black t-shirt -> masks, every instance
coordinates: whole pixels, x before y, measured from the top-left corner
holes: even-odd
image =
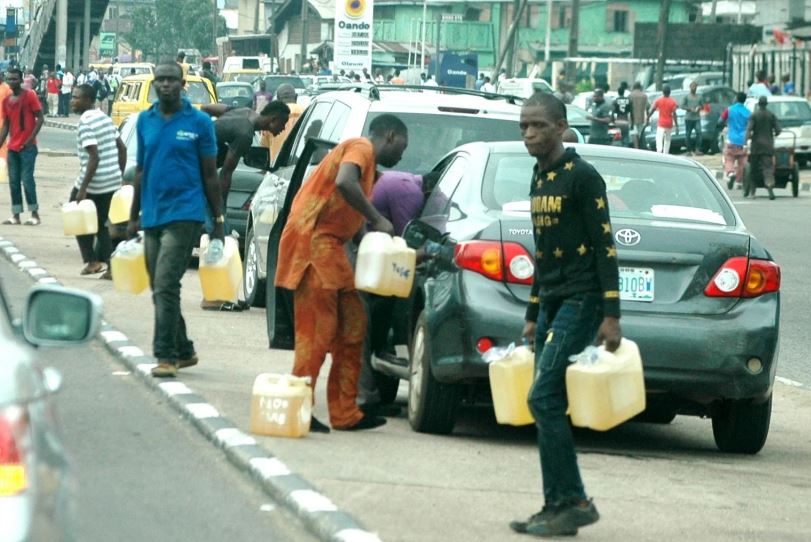
[[[630,116],[631,108],[631,101],[629,97],[625,96],[618,96],[613,103],[614,112],[615,116],[623,120],[628,120]]]
[[[222,166],[222,161],[224,161],[226,152],[230,150],[235,153],[238,158],[245,156],[252,146],[254,137],[254,127],[251,119],[253,112],[250,108],[245,107],[231,110],[218,118],[215,124],[215,129],[218,146],[218,166]]]

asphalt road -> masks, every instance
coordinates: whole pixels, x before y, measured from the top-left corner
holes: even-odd
[[[584,480],[603,517],[596,527],[581,530],[578,540],[733,541],[807,541],[811,526],[807,511],[811,479],[811,391],[777,383],[770,438],[761,454],[750,458],[717,453],[709,421],[680,415],[671,425],[627,424],[607,433],[577,431],[576,438]],[[403,416],[389,420],[385,427],[362,433],[312,434],[303,439],[256,437],[259,442],[385,541],[501,541],[526,539],[508,532],[507,521],[536,512],[541,504],[537,450],[532,429],[497,426],[488,407],[463,407],[457,429],[449,436],[414,434]],[[182,309],[201,358],[200,365],[182,372],[180,379],[247,432],[251,383],[261,372],[288,372],[293,361],[290,352],[267,349],[264,310],[225,313],[200,311],[201,291],[197,273],[190,269],[183,280]],[[115,292],[109,282],[79,275],[81,263],[75,241],[62,236],[57,208],[76,172],[76,158],[42,157],[37,164],[37,182],[43,209],[43,224],[36,228],[0,226],[0,233],[66,284],[98,293],[105,301],[105,317],[145,350],[150,351],[152,305],[148,295],[132,296]],[[739,193],[732,194],[748,226],[765,242],[783,268],[783,312],[779,376],[811,384],[807,361],[809,316],[804,277],[811,264],[811,255],[804,251],[811,228],[811,194],[804,191],[797,200],[778,192],[778,200],[742,201]],[[325,393],[328,362],[316,387],[315,416],[326,420]],[[401,385],[399,401],[404,403],[406,387]]]
[[[76,154],[76,131],[54,128],[44,125],[37,137],[40,152],[49,152],[69,153]],[[53,119],[57,121],[62,119]]]
[[[48,352],[48,363],[62,371],[64,386],[58,397],[58,411],[78,486],[77,540],[94,541],[192,540],[199,541],[250,540],[259,537],[275,541],[303,541],[312,540],[287,512],[275,507],[270,499],[258,490],[187,422],[181,419],[108,355],[97,342],[88,347]],[[0,257],[0,281],[16,312],[20,311],[31,282],[29,278]]]

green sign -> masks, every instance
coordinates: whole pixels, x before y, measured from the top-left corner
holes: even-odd
[[[116,33],[112,32],[101,32],[99,39],[99,56],[115,56],[117,43],[116,37]]]

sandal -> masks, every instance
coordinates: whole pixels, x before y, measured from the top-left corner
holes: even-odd
[[[1,224],[8,225],[20,225],[21,223],[19,219],[14,217],[12,217],[7,219]]]
[[[24,222],[24,226],[25,225],[33,226],[40,225],[41,222],[39,218],[30,218]]]

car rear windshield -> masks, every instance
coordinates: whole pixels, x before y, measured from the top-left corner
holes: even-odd
[[[197,81],[199,82],[187,82],[184,92],[184,96],[193,104],[207,104],[214,103],[205,83]],[[152,103],[158,100],[154,84],[150,86],[148,100],[151,104]]]
[[[636,161],[605,158],[586,158],[605,179],[611,216],[618,218],[636,218],[659,219],[727,225],[734,224],[734,215],[726,201],[722,198],[716,185],[702,170],[640,160]],[[512,212],[529,212],[529,188],[535,159],[525,154],[500,153],[491,155],[486,168],[482,188],[483,202],[490,209]]]
[[[216,90],[221,98],[249,97],[253,96],[252,88],[247,86],[221,86]]]
[[[798,100],[799,101],[775,101],[767,103],[767,108],[775,115],[780,123],[784,125],[792,125],[796,126],[811,121],[811,108],[807,102]]]
[[[484,118],[470,115],[450,114],[395,113],[408,127],[409,141],[408,146],[401,160],[394,169],[420,174],[430,171],[443,156],[457,146],[476,141],[511,141],[521,136],[518,124],[518,117],[511,119]],[[363,133],[368,135],[370,123],[383,112],[370,114],[367,118]]]
[[[307,87],[300,78],[295,76],[269,76],[265,77],[266,91],[274,94],[279,86],[283,84],[290,84],[296,89],[304,89]]]

